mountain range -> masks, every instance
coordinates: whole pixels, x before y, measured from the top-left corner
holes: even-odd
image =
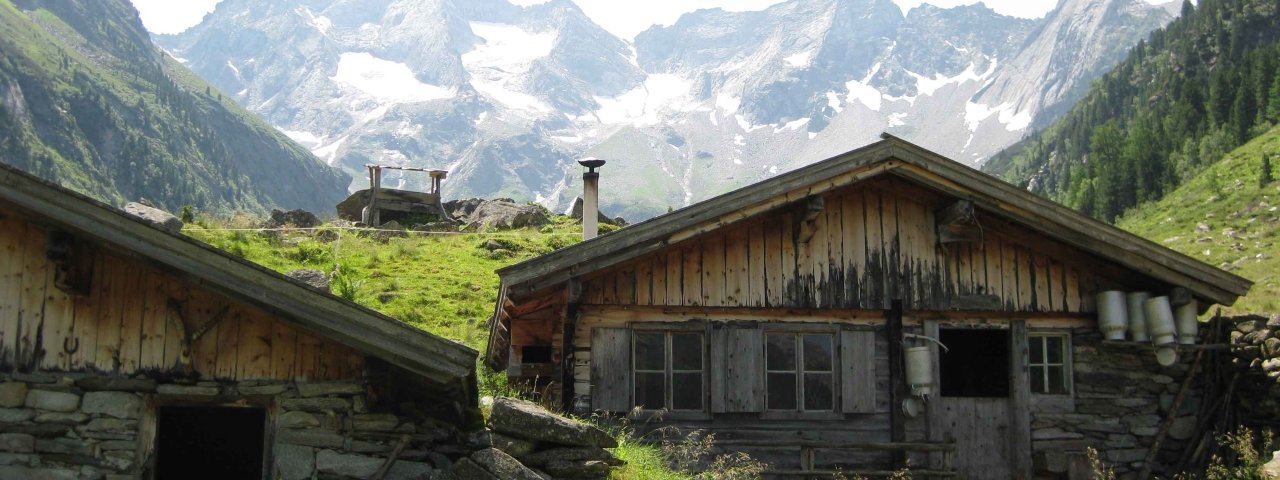
[[[352,174],[354,189],[364,184],[364,165],[372,163],[448,169],[445,197],[512,197],[563,210],[581,190],[576,159],[589,155],[610,160],[602,175],[602,206],[610,213],[640,220],[863,145],[885,130],[974,165],[1060,115],[1082,95],[1091,81],[1117,63],[1134,43],[1174,18],[1169,6],[1154,6],[1140,0],[1063,0],[1045,19],[1031,20],[1003,16],[981,5],[944,9],[925,5],[904,13],[891,0],[792,0],[755,12],[694,11],[669,26],[654,26],[629,42],[607,33],[569,0],[518,6],[503,0],[224,0],[198,25],[178,35],[156,36],[157,42],[195,72],[329,163]],[[421,188],[427,179],[411,174],[384,179],[394,187]]]
[[[221,94],[154,45],[132,6],[125,0],[64,1],[0,0],[0,160],[113,204],[144,198],[173,212],[188,204],[209,212],[247,211],[263,213],[272,208],[301,208],[325,212],[344,196],[351,179],[327,166],[266,123]]]

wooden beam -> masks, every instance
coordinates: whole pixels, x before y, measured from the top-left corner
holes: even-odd
[[[1009,382],[1010,393],[1009,400],[1009,434],[1007,442],[1012,462],[1011,468],[1014,479],[1027,480],[1032,478],[1032,466],[1030,394],[1027,325],[1026,320],[1015,320],[1010,323],[1009,346],[1010,361]]]
[[[903,339],[903,302],[899,299],[892,299],[891,308],[884,312],[888,345],[889,376],[890,388],[889,406],[890,412],[890,439],[894,442],[902,442],[906,441],[905,420],[901,404],[908,396],[903,362],[904,358],[902,345]],[[893,452],[892,457],[894,467],[905,467],[906,456],[901,452]]]

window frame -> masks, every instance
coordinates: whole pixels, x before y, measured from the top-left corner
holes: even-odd
[[[689,322],[681,324],[647,323],[637,323],[626,326],[630,330],[631,366],[630,397],[633,411],[638,412],[640,418],[655,417],[681,419],[709,419],[711,414],[709,391],[710,383],[708,364],[709,360],[709,333],[705,322]],[[663,372],[664,391],[663,408],[640,408],[636,401],[636,379],[638,373],[657,373],[657,370],[637,370],[636,342],[639,335],[659,333],[663,335]],[[675,373],[695,373],[701,375],[701,390],[699,394],[702,409],[696,410],[686,409],[676,410],[672,408],[674,400],[672,384]],[[672,334],[697,334],[700,339],[701,370],[673,370]]]
[[[759,353],[762,357],[763,391],[763,408],[760,413],[762,419],[841,419],[845,417],[842,408],[842,374],[841,370],[843,353],[839,326],[811,324],[771,324],[762,327],[762,349]],[[825,335],[830,339],[832,348],[830,363],[831,387],[832,391],[831,408],[827,410],[805,410],[803,393],[804,377],[805,372],[803,362],[803,335]],[[792,373],[796,379],[796,410],[777,410],[769,408],[769,396],[768,377],[771,372],[768,366],[767,350],[769,335],[790,335],[796,341],[796,368],[792,370],[778,370],[771,373]]]
[[[1074,370],[1073,339],[1072,332],[1067,330],[1046,330],[1042,329],[1027,331],[1027,362],[1028,388],[1031,388],[1031,377],[1039,368],[1047,383],[1048,366],[1057,366],[1057,363],[1045,363],[1031,357],[1031,343],[1038,340],[1042,342],[1049,338],[1056,338],[1062,340],[1062,358],[1064,393],[1051,393],[1030,391],[1030,403],[1036,410],[1051,412],[1071,412],[1075,411],[1074,398]],[[1042,358],[1047,361],[1047,344],[1042,344]]]

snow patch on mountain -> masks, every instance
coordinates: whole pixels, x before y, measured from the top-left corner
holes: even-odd
[[[643,84],[617,97],[595,97],[595,101],[601,106],[595,112],[595,116],[600,122],[608,124],[632,124],[636,126],[649,126],[658,124],[665,118],[662,114],[668,111],[685,112],[692,111],[698,107],[697,102],[693,102],[690,93],[692,82],[673,74],[652,74],[647,77]]]
[[[469,22],[470,29],[484,41],[476,45],[472,51],[462,54],[461,59],[464,67],[470,75],[472,86],[479,92],[497,102],[515,110],[538,113],[547,113],[553,110],[551,106],[535,96],[523,91],[522,85],[535,61],[550,55],[558,36],[556,32],[531,32],[516,25],[480,22]]]
[[[309,24],[314,27],[323,35],[327,35],[329,31],[333,26],[332,20],[324,16],[317,16],[308,8],[304,7],[297,10],[299,14],[306,18]]]
[[[382,102],[407,103],[414,103],[453,98],[456,94],[456,89],[427,84],[417,80],[412,71],[405,64],[377,58],[366,52],[348,52],[340,55],[336,74],[329,78],[341,85],[352,88],[361,93]]]
[[[788,56],[783,59],[788,66],[794,68],[805,68],[811,65],[815,51],[811,49],[806,51],[801,52]]]

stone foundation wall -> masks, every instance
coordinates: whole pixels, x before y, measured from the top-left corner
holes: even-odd
[[[156,406],[174,403],[215,405],[236,402],[265,406],[270,424],[265,433],[273,442],[266,453],[273,463],[271,478],[290,480],[316,478],[368,478],[376,472],[402,440],[408,440],[385,478],[390,479],[428,479],[437,470],[450,470],[452,461],[488,445],[484,434],[460,432],[456,427],[416,412],[414,405],[397,405],[398,414],[372,411],[365,386],[359,383],[220,383],[170,384],[148,379],[126,379],[76,375],[0,374],[0,478],[97,479],[119,480],[140,478],[152,457]]]
[[[1039,403],[1032,411],[1032,433],[1035,470],[1043,477],[1063,476],[1069,471],[1088,471],[1088,463],[1084,453],[1088,446],[1099,450],[1103,459],[1122,478],[1132,478],[1137,474],[1171,405],[1193,361],[1193,354],[1182,351],[1178,362],[1168,367],[1159,366],[1151,346],[1132,344],[1104,344],[1100,333],[1093,329],[1079,329],[1072,334],[1072,357],[1074,373],[1074,398],[1061,398]],[[1187,441],[1194,433],[1201,397],[1200,390],[1193,388],[1178,410],[1156,460],[1160,466],[1175,465]]]
[[[1237,386],[1238,398],[1237,403],[1242,419],[1247,423],[1274,424],[1280,421],[1280,314],[1268,317],[1258,316],[1245,316],[1225,319],[1231,328],[1230,337],[1232,343],[1233,369],[1242,375]]]

